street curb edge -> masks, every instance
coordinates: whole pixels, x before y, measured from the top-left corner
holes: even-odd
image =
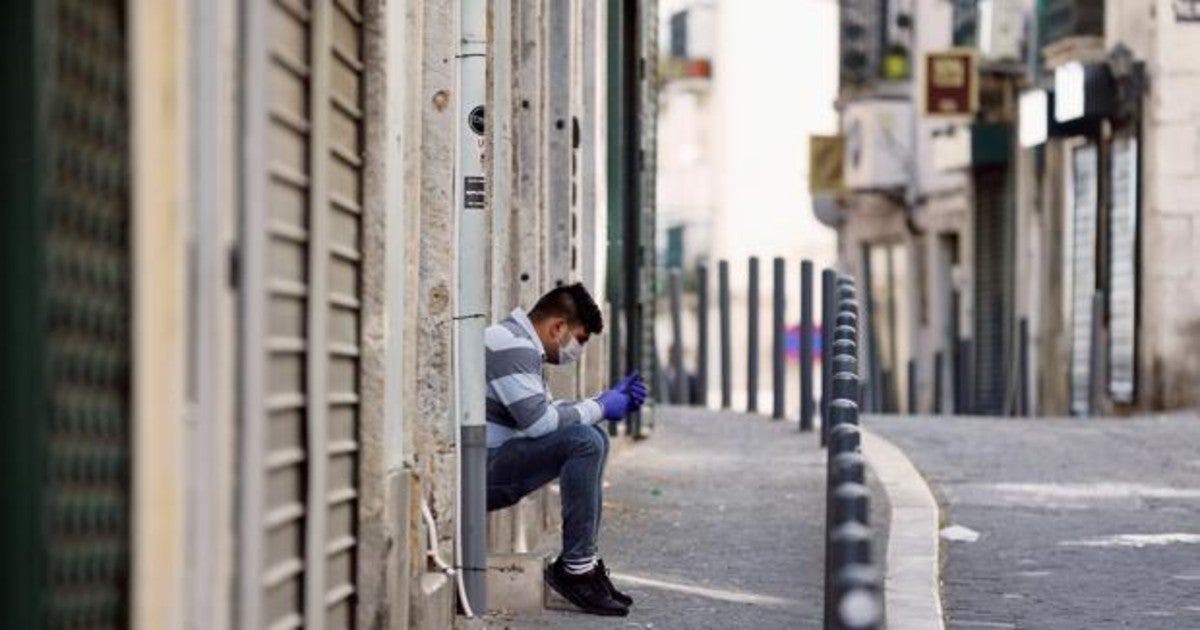
[[[939,508],[931,490],[908,457],[895,445],[871,431],[862,430],[862,450],[864,458],[884,487],[891,509],[885,567],[885,602],[888,627],[899,630],[943,630],[944,624],[940,587],[939,542]]]

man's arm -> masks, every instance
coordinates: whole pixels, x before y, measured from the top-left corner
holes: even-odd
[[[603,410],[595,400],[574,401],[552,401],[541,374],[541,358],[532,347],[516,346],[497,351],[489,351],[487,362],[488,379],[495,396],[507,409],[517,423],[517,432],[524,437],[539,437],[571,424],[594,424],[602,418]]]

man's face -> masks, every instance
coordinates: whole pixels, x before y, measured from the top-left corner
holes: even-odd
[[[580,352],[591,336],[583,325],[571,326],[565,318],[555,318],[551,323],[550,329],[552,337],[555,341],[553,345],[546,344],[547,359],[551,364],[561,365],[570,363],[577,359]]]

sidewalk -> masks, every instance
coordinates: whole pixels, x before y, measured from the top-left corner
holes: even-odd
[[[489,628],[819,628],[822,602],[824,495],[824,457],[815,434],[799,434],[795,420],[774,421],[760,416],[671,407],[660,408],[654,437],[619,450],[609,464],[600,550],[618,586],[637,600],[629,617],[613,619],[553,610],[520,616],[500,615],[488,621]]]

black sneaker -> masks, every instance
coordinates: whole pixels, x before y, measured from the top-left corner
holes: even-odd
[[[634,603],[632,597],[617,590],[609,576],[609,571],[602,560],[597,560],[596,570],[599,578],[607,589],[611,597],[619,603],[627,607],[631,606]]]
[[[585,613],[608,616],[628,616],[628,609],[612,597],[600,576],[600,572],[596,569],[580,575],[572,575],[566,572],[560,557],[544,571],[544,579],[553,589]]]

